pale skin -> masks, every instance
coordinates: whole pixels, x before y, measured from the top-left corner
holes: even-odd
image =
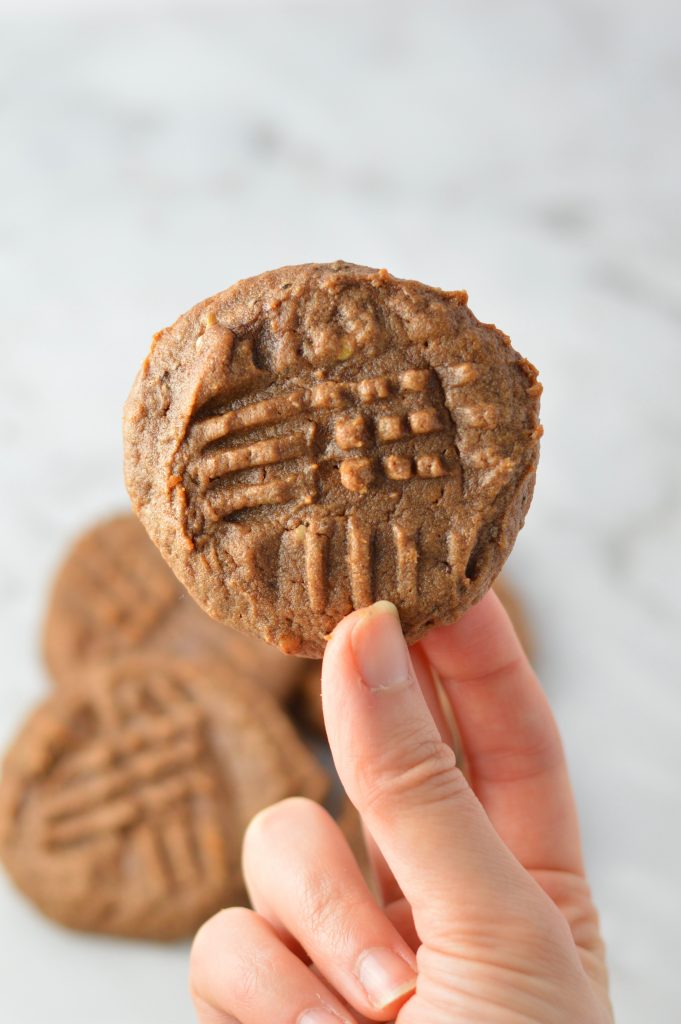
[[[191,983],[199,1024],[332,1024],[377,1021],[419,1024],[612,1024],[603,943],[584,871],[576,812],[558,730],[543,692],[497,596],[490,593],[455,625],[437,628],[409,651],[393,607],[385,601],[349,616],[337,626],[327,646],[323,669],[323,708],[331,750],[343,786],[360,813],[368,836],[375,883],[372,894],[335,822],[317,804],[301,799],[286,800],[256,816],[244,840],[244,869],[253,909],[234,908],[220,912],[199,931],[192,950]],[[443,711],[432,680],[436,673],[447,708]],[[452,745],[452,717],[460,735]]]

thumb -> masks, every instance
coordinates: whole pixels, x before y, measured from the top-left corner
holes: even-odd
[[[413,910],[416,929],[422,942],[441,942],[452,936],[468,914],[498,916],[504,901],[517,898],[518,883],[524,888],[529,880],[495,832],[484,811],[458,767],[452,749],[443,742],[418,683],[394,605],[383,601],[354,613],[338,624],[326,648],[322,674],[322,695],[327,734],[341,782],[363,818]]]

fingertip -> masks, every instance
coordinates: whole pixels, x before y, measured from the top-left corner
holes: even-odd
[[[338,667],[345,657],[354,662],[352,651],[352,635],[355,627],[361,623],[362,627],[371,628],[373,622],[383,616],[387,615],[399,621],[399,614],[397,608],[392,602],[382,600],[365,607],[355,610],[339,621],[329,636],[324,653],[322,667],[322,679],[326,670],[327,674]]]
[[[397,608],[394,603],[387,600],[380,600],[369,605],[354,610],[339,621],[329,636],[329,642],[341,635],[346,628],[352,629],[357,622],[361,620],[370,620],[378,616],[386,614],[392,615],[399,620],[399,613]]]
[[[358,611],[358,615],[365,620],[370,619],[377,616],[386,614],[391,615],[399,620],[399,614],[395,604],[387,600],[380,600]]]
[[[347,747],[356,748],[359,723],[366,711],[364,706],[371,694],[377,695],[390,691],[395,692],[414,683],[415,678],[409,652],[405,642],[397,608],[389,601],[379,601],[369,606],[354,611],[337,625],[327,646],[322,667],[322,703],[327,735],[335,756]]]
[[[248,860],[250,852],[259,846],[271,845],[279,832],[293,828],[302,820],[306,822],[315,817],[329,817],[328,812],[318,802],[302,796],[291,796],[268,806],[256,813],[251,819],[245,831],[242,847],[244,862]]]
[[[237,906],[231,906],[220,910],[202,924],[194,936],[191,947],[189,962],[191,984],[193,992],[202,999],[208,1001],[208,992],[212,985],[212,980],[219,965],[220,952],[224,947],[226,941],[231,934],[242,933],[251,927],[256,914],[249,908]]]

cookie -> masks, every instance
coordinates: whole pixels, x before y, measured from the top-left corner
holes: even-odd
[[[289,653],[319,658],[327,635],[346,613],[382,598],[395,602],[409,643],[433,626],[455,620],[487,590],[511,549],[532,497],[539,446],[537,370],[513,350],[506,335],[472,316],[465,292],[446,292],[379,271],[341,263],[283,268],[239,283],[201,303],[155,337],[125,406],[125,475],[134,511],[187,589],[214,618],[265,639]]]
[[[209,657],[223,667],[226,686],[234,674],[251,679],[282,700],[290,693],[300,675],[300,663],[256,639],[219,624],[205,614],[189,596],[159,554],[135,516],[127,514],[101,522],[80,537],[71,548],[55,579],[43,631],[43,654],[54,680],[61,685],[67,685],[85,664],[104,661],[132,651],[158,651],[190,660]]]
[[[7,754],[0,783],[0,855],[17,886],[48,916],[75,929],[150,939],[172,939],[190,934],[209,916],[227,904],[244,899],[240,867],[240,846],[245,827],[252,815],[270,803],[295,794],[322,799],[328,779],[272,698],[237,680],[227,692],[216,669],[156,656],[131,655],[107,666],[91,667],[80,686],[56,692],[32,714]]]

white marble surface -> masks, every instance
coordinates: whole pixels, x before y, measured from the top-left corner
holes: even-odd
[[[476,314],[499,323],[542,371],[546,433],[536,499],[511,563],[539,632],[539,666],[564,733],[581,810],[589,868],[607,935],[618,1024],[672,1024],[680,1015],[681,667],[679,662],[681,553],[681,14],[671,1],[373,2],[115,3],[0,1],[0,416],[2,500],[0,504],[0,742],[7,741],[33,701],[48,689],[36,645],[47,580],[68,539],[91,518],[123,505],[119,424],[121,404],[152,332],[200,298],[240,277],[283,263],[344,257],[449,287],[467,287]],[[0,879],[0,1019],[17,1024],[179,1024],[193,1019],[186,990],[186,946],[163,948],[72,936],[43,920]]]

